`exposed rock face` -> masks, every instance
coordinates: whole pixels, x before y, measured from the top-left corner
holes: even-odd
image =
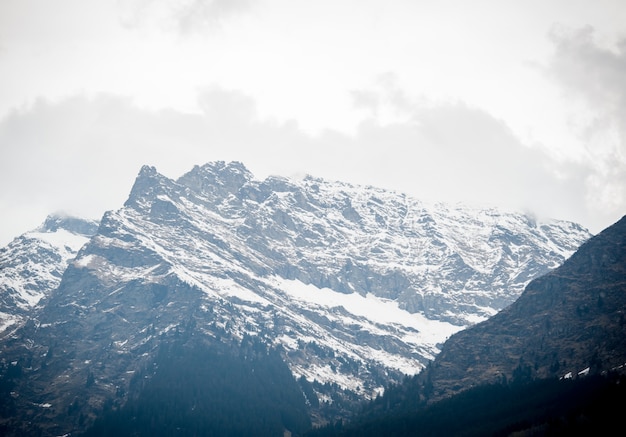
[[[185,334],[208,344],[236,345],[248,336],[279,350],[294,376],[319,383],[314,389],[321,405],[339,405],[338,391],[353,399],[369,399],[386,384],[418,371],[439,353],[439,344],[454,332],[490,316],[517,298],[529,280],[557,266],[590,235],[577,224],[559,221],[539,223],[525,215],[424,203],[394,192],[307,177],[299,182],[273,176],[257,182],[242,164],[217,162],[195,168],[174,182],[150,167],[143,167],[123,208],[105,214],[96,233],[67,266],[59,285],[26,325],[0,343],[6,362],[20,365],[21,377],[16,379],[11,404],[20,414],[10,426],[46,426],[45,431],[56,436],[91,422],[106,402],[122,405],[127,400],[130,379],[152,362],[161,342]]]
[[[444,345],[429,373],[437,397],[446,396],[475,385],[513,379],[557,377],[574,377],[579,373],[594,373],[614,369],[626,364],[626,216],[587,242],[559,268],[531,282],[517,301],[490,319],[452,336]]]

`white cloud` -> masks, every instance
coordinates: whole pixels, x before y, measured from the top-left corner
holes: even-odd
[[[224,21],[248,10],[252,7],[252,2],[248,0],[132,0],[118,2],[118,12],[121,23],[128,28],[156,27],[165,30],[178,32],[182,35],[198,32],[214,31],[220,27]]]
[[[586,153],[584,166],[577,164],[583,171],[579,176],[585,179],[585,200],[587,207],[605,221],[616,220],[626,213],[626,38],[617,40],[614,44],[600,43],[600,35],[590,27],[574,30],[561,28],[552,32],[552,39],[555,45],[555,53],[546,71],[560,87],[567,104],[570,128],[577,136]]]

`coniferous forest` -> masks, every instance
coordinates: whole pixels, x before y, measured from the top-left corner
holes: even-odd
[[[572,380],[549,379],[478,386],[447,399],[429,405],[419,394],[421,389],[416,378],[410,378],[402,385],[390,388],[386,394],[366,405],[358,416],[350,423],[337,422],[309,432],[307,437],[421,436],[460,436],[467,437],[490,436],[524,436],[623,435],[624,425],[623,409],[626,404],[626,376],[617,374],[589,376]]]
[[[188,341],[178,340],[162,346],[156,360],[135,376],[130,389],[135,395],[121,408],[116,410],[109,408],[84,435],[85,437],[106,436],[252,436],[282,436],[286,430],[296,435],[304,433],[310,426],[303,394],[279,353],[250,338],[244,338],[240,348],[230,348],[223,345],[208,345],[192,340]]]

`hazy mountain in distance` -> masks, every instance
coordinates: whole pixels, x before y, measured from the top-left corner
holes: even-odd
[[[55,214],[47,217],[41,226],[16,238],[6,246],[0,249],[0,334],[19,325],[50,292],[58,286],[69,261],[74,258],[80,249],[97,231],[98,225],[96,221],[82,219],[60,214]]]

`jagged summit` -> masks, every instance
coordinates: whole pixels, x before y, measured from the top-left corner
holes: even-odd
[[[197,165],[191,170],[178,179],[178,182],[184,185],[190,186],[190,184],[185,184],[184,181],[189,178],[204,178],[208,180],[207,182],[214,181],[219,184],[227,184],[227,181],[232,180],[238,180],[240,186],[242,184],[254,178],[252,174],[243,163],[236,161],[227,162],[223,161],[216,161],[207,163],[201,166]]]
[[[232,162],[216,161],[218,162],[208,163],[202,166],[196,166],[189,172],[180,177],[176,182],[181,185],[187,187],[201,195],[213,198],[219,198],[236,194],[242,186],[253,179],[252,173],[240,162]]]
[[[140,207],[145,203],[145,199],[152,198],[161,194],[163,194],[163,186],[168,184],[169,179],[159,173],[156,168],[152,166],[144,165],[136,178],[131,190],[128,198],[124,205],[125,206]]]

